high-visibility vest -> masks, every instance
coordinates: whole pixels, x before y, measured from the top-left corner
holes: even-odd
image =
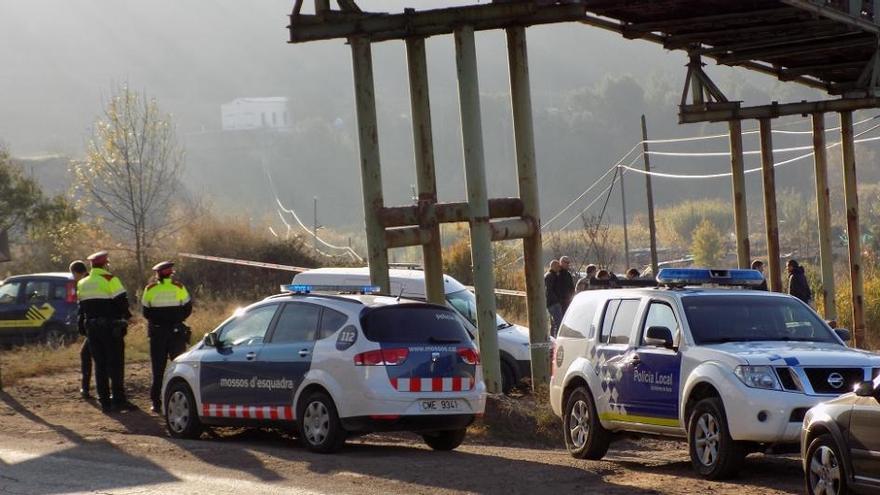
[[[182,284],[169,278],[166,278],[158,282],[146,286],[142,298],[142,305],[146,308],[166,308],[183,306],[190,302],[191,298],[185,286]]]
[[[127,292],[126,291],[119,278],[101,268],[93,268],[89,274],[77,283],[77,298],[79,302],[95,300],[105,300],[110,301]]]

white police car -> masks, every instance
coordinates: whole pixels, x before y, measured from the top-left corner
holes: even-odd
[[[450,308],[393,297],[366,294],[330,295],[311,293],[309,286],[289,286],[291,293],[275,295],[238,311],[189,351],[175,359],[164,377],[163,396],[167,429],[173,437],[197,438],[205,425],[237,425],[294,427],[309,450],[325,453],[340,449],[349,435],[380,431],[414,431],[420,433],[429,446],[438,450],[452,450],[462,443],[468,424],[484,412],[486,396],[478,352],[456,314]]]
[[[597,460],[604,456],[616,431],[686,438],[694,470],[709,480],[734,475],[749,452],[783,450],[796,447],[805,413],[810,407],[851,390],[854,385],[880,373],[880,356],[846,347],[847,331],[833,331],[813,310],[797,299],[784,294],[734,288],[689,287],[695,285],[757,285],[763,280],[759,272],[748,270],[663,269],[656,278],[666,288],[651,288],[585,291],[577,295],[562,321],[554,354],[550,394],[553,411],[563,419],[565,444],[572,456]]]

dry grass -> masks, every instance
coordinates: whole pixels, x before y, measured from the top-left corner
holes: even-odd
[[[0,351],[0,371],[3,385],[11,385],[23,378],[52,374],[70,368],[79,366],[79,353],[82,341],[81,337],[76,342],[66,345],[56,342],[28,345]],[[210,300],[198,303],[187,323],[192,327],[194,342],[201,338],[203,334],[213,329],[234,311],[236,307],[243,305],[236,302]],[[146,321],[138,317],[133,320],[126,338],[126,362],[145,361],[149,359],[149,343],[146,333]]]
[[[485,416],[470,428],[470,432],[477,437],[512,445],[551,447],[559,447],[562,443],[561,419],[554,415],[549,404],[549,396],[539,391],[535,393],[519,396],[490,396],[487,402]]]

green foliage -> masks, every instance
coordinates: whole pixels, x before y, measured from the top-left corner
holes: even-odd
[[[732,230],[733,223],[732,208],[724,202],[719,200],[695,200],[683,202],[675,206],[663,209],[661,213],[657,215],[658,221],[658,232],[668,234],[664,240],[671,246],[684,247],[690,244],[696,229],[705,221],[709,221],[719,232],[728,232]]]
[[[708,218],[704,218],[693,232],[692,243],[692,253],[694,257],[694,265],[702,267],[713,267],[718,265],[723,254],[722,237],[720,232]]]

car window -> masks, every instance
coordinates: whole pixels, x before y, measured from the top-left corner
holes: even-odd
[[[772,297],[756,295],[732,295],[728,296],[688,296],[681,299],[692,335],[696,344],[753,341],[798,341],[839,343],[830,330],[812,310],[796,299],[785,297]]]
[[[322,339],[331,336],[347,322],[348,318],[345,314],[325,307],[322,314],[317,339]]]
[[[25,286],[25,292],[26,302],[31,303],[40,301],[44,302],[49,300],[50,282],[48,281],[28,281]]]
[[[473,326],[477,327],[476,314],[476,299],[474,293],[467,289],[446,294],[446,298],[449,303],[455,310],[469,321]],[[506,328],[511,325],[502,318],[496,314],[496,327],[499,329]]]
[[[654,301],[650,304],[642,331],[642,344],[644,341],[645,335],[648,329],[654,326],[665,327],[669,329],[674,336],[678,329],[678,323],[673,310],[668,304]]]
[[[611,330],[616,314],[620,304],[620,299],[614,299],[607,302],[603,316],[600,338],[600,342],[604,343],[608,343]]]
[[[0,304],[13,304],[17,302],[19,291],[21,287],[21,282],[10,282],[0,286]]]
[[[275,327],[271,340],[272,343],[280,343],[303,342],[314,340],[322,307],[313,304],[297,303],[289,303],[284,305]]]
[[[470,339],[461,321],[450,309],[424,304],[399,304],[372,308],[361,315],[361,322],[365,337],[370,341],[383,343],[442,344],[450,344],[469,343]]]
[[[251,309],[227,323],[221,330],[219,340],[222,346],[229,346],[250,345],[262,342],[277,309],[278,304],[272,304]]]
[[[51,300],[56,301],[62,301],[67,299],[68,295],[68,285],[61,283],[56,283],[52,285]]]
[[[594,328],[593,324],[599,300],[594,297],[581,297],[569,307],[559,331],[559,336],[571,338],[593,338]]]
[[[636,300],[621,300],[621,301],[613,322],[608,343],[613,344],[629,344],[632,331],[640,301]]]

